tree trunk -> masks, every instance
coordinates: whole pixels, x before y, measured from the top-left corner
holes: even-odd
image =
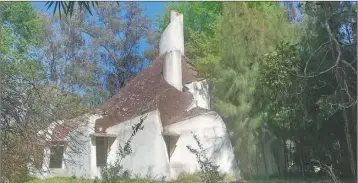
[[[2,124],[0,121],[0,183],[2,182],[2,148],[3,150],[2,145]],[[1,44],[2,36],[2,31],[1,33],[2,27],[2,10],[0,5],[0,50],[1,52],[1,48],[2,42]],[[1,68],[2,68],[4,67],[0,66],[0,83],[1,81]],[[2,87],[0,85],[0,102],[1,100],[1,92],[2,94],[1,89]],[[0,111],[2,110],[1,101],[0,103]],[[0,56],[1,58],[1,54]]]
[[[299,166],[299,172],[302,173],[302,177],[304,178],[305,177],[303,164],[301,146],[301,141],[299,139],[297,134],[298,134],[297,130],[294,131],[296,131],[295,134],[296,132],[295,138],[295,142],[297,151],[296,151],[298,154],[300,163]]]
[[[278,173],[279,175],[283,174],[281,172],[280,162],[279,161],[279,156],[277,147],[273,147],[272,150],[272,151],[274,158]]]
[[[289,148],[288,157],[288,167],[290,167],[292,158],[292,152],[291,154],[292,150],[292,142],[294,141],[290,140]]]
[[[265,175],[267,178],[268,173],[267,166],[266,156],[265,145],[262,139],[263,138],[260,138],[261,144],[261,149],[263,150],[261,150],[263,153],[263,158],[265,169]]]
[[[288,158],[287,150],[286,145],[286,140],[284,139],[282,139],[282,143],[284,150],[283,154],[284,153],[283,157],[284,155],[284,162],[283,173],[283,177],[285,177],[287,172]]]
[[[256,162],[255,160],[256,166],[256,174],[260,173],[259,172],[259,165],[258,161],[259,163],[258,158],[259,153],[256,152],[255,158]]]
[[[299,145],[299,155],[300,159],[301,171],[303,178],[305,178],[305,170],[304,172],[305,169],[304,168],[302,156],[302,151],[301,142]]]
[[[355,160],[353,151],[351,138],[349,128],[349,121],[346,108],[343,105],[342,110],[342,114],[344,125],[344,131],[346,139],[348,153],[348,157],[350,162],[350,167],[355,183],[357,179],[357,177],[355,163],[356,163]],[[346,97],[342,86],[344,82],[343,75],[339,68],[336,68],[336,75],[337,83],[341,86],[340,89],[339,93],[340,99],[342,104],[346,103],[345,97]]]

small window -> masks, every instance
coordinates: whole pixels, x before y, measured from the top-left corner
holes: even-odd
[[[99,167],[106,166],[108,149],[108,138],[106,137],[96,137],[96,159],[97,167]]]
[[[179,136],[177,135],[164,135],[164,139],[166,144],[168,156],[170,161],[170,159],[176,147],[176,144],[179,138]]]
[[[62,168],[63,153],[64,153],[65,146],[64,142],[53,142],[51,146],[50,153],[50,163],[49,167],[52,168]]]
[[[189,88],[185,86],[183,86],[183,92],[188,92],[189,90]]]

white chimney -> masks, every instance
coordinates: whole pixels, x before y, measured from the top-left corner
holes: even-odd
[[[174,11],[170,11],[170,22],[164,31],[162,35],[160,40],[159,47],[160,55],[167,53],[164,59],[163,64],[163,75],[167,82],[182,92],[182,76],[181,57],[184,53],[184,46],[183,15]]]
[[[170,11],[170,22],[168,26],[166,28],[161,36],[160,42],[159,45],[160,55],[165,54],[163,53],[176,50],[180,50],[182,55],[184,55],[184,42],[183,19],[183,15],[174,11]]]
[[[166,81],[177,89],[181,91],[182,91],[183,86],[182,83],[182,73],[181,58],[181,54],[180,50],[174,50],[176,51],[171,51],[166,54],[163,63],[163,75]]]

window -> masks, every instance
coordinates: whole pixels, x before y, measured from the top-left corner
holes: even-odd
[[[168,156],[170,161],[170,159],[176,147],[176,144],[179,138],[179,135],[164,135],[164,139],[166,144]]]
[[[108,143],[108,138],[106,137],[96,137],[96,159],[97,167],[105,166],[107,161]]]
[[[185,86],[183,86],[183,92],[188,92],[189,90],[189,88]]]
[[[50,151],[50,163],[49,167],[52,168],[62,168],[62,165],[63,155],[65,147],[65,143],[63,142],[52,142],[51,148]]]

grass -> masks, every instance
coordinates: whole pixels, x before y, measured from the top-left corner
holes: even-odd
[[[33,180],[26,183],[94,183],[94,180],[83,179],[63,178],[51,178],[49,179],[43,179],[45,180],[35,179]],[[232,183],[331,183],[328,181],[316,181],[292,180],[244,180],[246,181],[234,182],[229,182]],[[189,178],[191,177],[181,177],[174,181],[166,182],[167,183],[203,183],[200,179],[200,178],[195,177]],[[120,183],[159,183],[162,181],[153,181],[146,179],[127,179],[118,181]]]
[[[290,179],[284,180],[280,179],[262,180],[244,180],[237,182],[233,182],[231,177],[226,177],[224,182],[227,183],[330,183],[330,181],[316,180],[311,179],[311,180]],[[57,178],[53,178],[41,180],[39,179],[35,179],[28,182],[26,183],[95,183],[95,181],[93,180],[84,179],[76,178],[77,179],[71,178],[65,178],[59,177]],[[165,182],[166,183],[204,183],[198,174],[180,174],[177,179],[173,181]],[[118,183],[163,183],[160,181],[153,181],[149,179],[123,179],[118,181]]]
[[[57,177],[59,178],[55,177],[57,178],[43,179],[35,179],[28,182],[26,183],[93,183],[94,180],[79,179],[67,178],[63,178]]]

